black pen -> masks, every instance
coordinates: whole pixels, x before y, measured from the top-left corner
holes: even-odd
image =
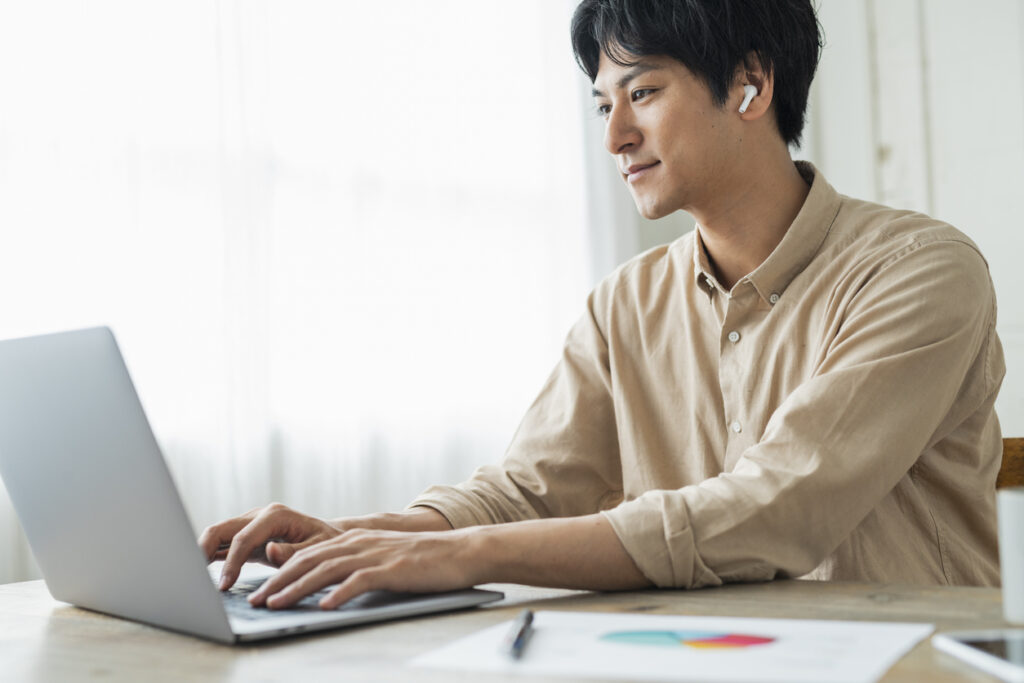
[[[533,612],[527,608],[521,612],[515,620],[504,642],[504,649],[511,658],[516,659],[521,658],[526,645],[532,633]]]

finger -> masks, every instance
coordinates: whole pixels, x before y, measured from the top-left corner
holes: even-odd
[[[209,560],[215,553],[229,545],[234,535],[254,518],[260,512],[260,508],[254,508],[234,518],[206,527],[197,541]]]
[[[256,605],[263,604],[267,597],[279,591],[322,562],[342,556],[351,556],[358,552],[365,535],[362,531],[350,531],[340,535],[324,539],[323,534],[318,534],[309,540],[293,544],[279,543],[275,545],[306,546],[299,549],[285,562],[281,565],[280,570],[249,597],[250,603]]]
[[[388,581],[390,571],[385,567],[366,567],[351,572],[343,582],[320,600],[319,605],[324,610],[334,609],[352,599],[371,590],[381,590],[392,589]]]
[[[329,585],[336,583],[349,576],[352,566],[359,560],[351,557],[344,557],[322,561],[309,571],[282,589],[266,598],[266,606],[272,609],[280,609],[290,607],[305,597]]]
[[[250,556],[247,561],[253,561],[268,564],[268,561],[265,554],[265,546],[259,546]],[[230,544],[223,544],[218,550],[214,557],[211,561],[225,560],[230,548]],[[276,567],[276,563],[270,565]]]
[[[314,570],[322,563],[341,554],[346,554],[343,548],[337,547],[336,543],[323,542],[298,551],[282,566],[278,572],[267,580],[255,591],[248,598],[250,604],[257,605],[265,604],[268,597],[277,594],[306,574]]]
[[[207,527],[198,538],[198,544],[209,561],[213,561],[218,553],[225,544],[229,544],[234,536],[251,521],[251,517],[244,515]]]
[[[282,505],[272,504],[262,510],[259,514],[234,535],[221,571],[220,589],[225,590],[235,583],[240,573],[242,565],[258,551],[261,555],[268,540],[278,535],[278,530],[286,521],[287,514],[292,512]]]

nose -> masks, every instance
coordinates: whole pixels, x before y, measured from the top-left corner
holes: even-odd
[[[619,106],[612,109],[607,118],[604,140],[605,147],[611,154],[615,155],[623,153],[634,147],[639,145],[642,140],[642,136],[631,108],[627,106]]]

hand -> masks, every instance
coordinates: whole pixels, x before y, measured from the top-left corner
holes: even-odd
[[[481,555],[473,551],[469,533],[462,531],[424,532],[405,532],[385,530],[354,529],[295,552],[276,575],[267,580],[248,600],[254,605],[265,605],[271,608],[288,608],[306,596],[332,584],[340,584],[319,602],[322,608],[331,609],[364,592],[383,589],[395,591],[428,592],[459,589],[472,586],[478,579],[473,570],[474,562]]]
[[[237,579],[244,562],[252,560],[278,567],[286,563],[297,551],[336,536],[343,532],[339,528],[322,520],[298,512],[278,503],[274,503],[262,508],[256,508],[238,517],[210,526],[203,531],[198,542],[209,561],[225,559],[219,586],[222,591],[230,588]]]

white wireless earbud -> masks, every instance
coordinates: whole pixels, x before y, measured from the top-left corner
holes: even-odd
[[[743,87],[745,95],[739,108],[739,113],[743,114],[747,109],[754,96],[757,95],[758,91],[756,87],[752,85],[744,85]]]

